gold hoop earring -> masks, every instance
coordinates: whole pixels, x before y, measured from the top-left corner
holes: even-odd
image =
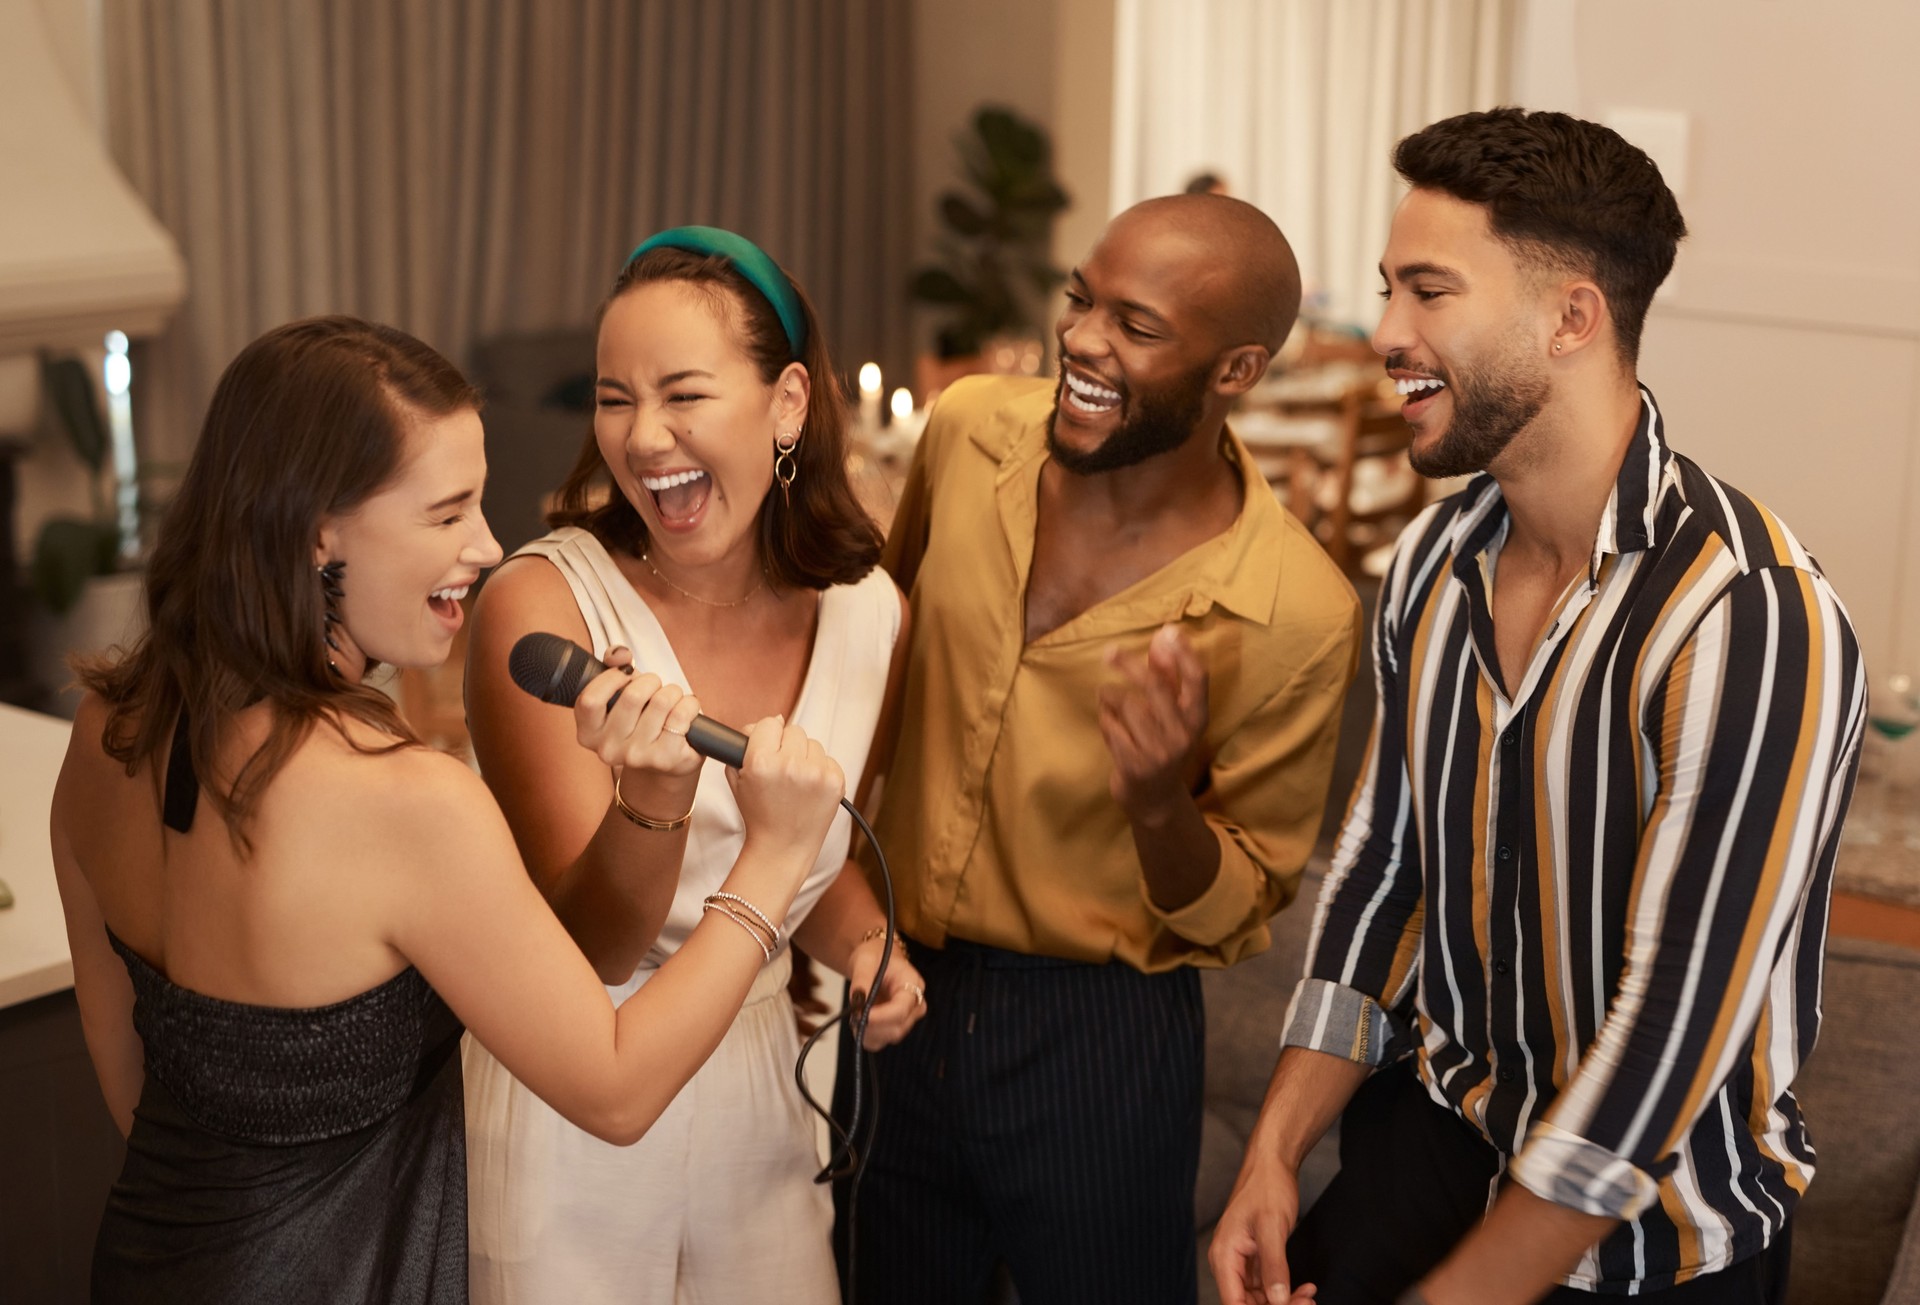
[[[797,462],[793,455],[800,437],[796,430],[778,435],[775,440],[776,456],[774,475],[782,489],[784,503],[790,506],[790,490],[797,476]]]

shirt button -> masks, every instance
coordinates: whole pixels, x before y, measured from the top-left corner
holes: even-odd
[[[1502,862],[1506,862],[1511,860],[1513,855],[1511,847],[1507,845],[1500,845],[1497,850],[1496,854],[1498,859]]]
[[[1510,963],[1503,959],[1496,962],[1494,967],[1497,974],[1504,976],[1510,973],[1511,968]]]
[[[1517,1077],[1517,1071],[1510,1067],[1502,1067],[1498,1072],[1498,1078],[1500,1082],[1509,1084],[1515,1081]]]
[[[1509,747],[1517,745],[1519,738],[1519,733],[1517,729],[1509,728],[1502,736],[1502,740],[1503,744]]]

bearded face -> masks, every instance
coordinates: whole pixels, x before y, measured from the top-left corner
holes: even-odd
[[[1457,358],[1451,363],[1420,367],[1402,353],[1387,357],[1386,368],[1401,378],[1401,390],[1409,396],[1403,412],[1416,431],[1409,459],[1416,472],[1435,479],[1483,472],[1542,411],[1550,395],[1550,385],[1546,366],[1529,345],[1530,337],[1519,329],[1483,356]]]
[[[1065,470],[1080,475],[1098,474],[1136,465],[1181,446],[1202,420],[1212,366],[1199,367],[1152,386],[1128,384],[1124,379],[1089,380],[1091,369],[1063,356],[1054,412],[1049,417],[1047,431],[1050,456]],[[1092,446],[1077,445],[1061,439],[1058,429],[1064,407],[1069,418],[1111,418],[1108,432]]]

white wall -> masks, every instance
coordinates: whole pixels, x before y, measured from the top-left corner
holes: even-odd
[[[1075,201],[1055,228],[1054,261],[1063,268],[1070,268],[1090,250],[1112,215],[1113,133],[1116,23],[1114,0],[1059,0],[1059,30],[1053,88],[1056,131],[1056,164],[1060,179]]]
[[[1910,64],[1920,45],[1920,7],[1909,0],[1858,0],[1842,6],[1813,0],[1532,0],[1520,44],[1516,86],[1530,108],[1556,108],[1600,119],[1619,107],[1676,111],[1686,116],[1688,157],[1679,195],[1692,234],[1648,322],[1641,371],[1671,420],[1674,446],[1776,510],[1819,558],[1850,609],[1872,674],[1920,669],[1920,143],[1920,83]]]
[[[989,103],[1012,109],[1051,132],[1054,125],[1053,97],[1058,0],[914,0],[914,244],[916,268],[933,258],[940,225],[935,208],[941,191],[964,186],[964,177],[953,142],[956,135],[968,129],[976,108]],[[938,314],[922,308],[914,313],[915,349],[930,349]],[[887,378],[888,388],[907,382]]]

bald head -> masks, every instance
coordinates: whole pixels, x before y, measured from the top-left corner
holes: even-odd
[[[1149,199],[1122,212],[1110,225],[1102,243],[1119,235],[1131,249],[1155,260],[1165,260],[1175,272],[1196,315],[1219,328],[1222,348],[1256,343],[1275,353],[1293,327],[1301,299],[1301,279],[1294,253],[1278,226],[1257,207],[1226,195],[1182,194]]]

